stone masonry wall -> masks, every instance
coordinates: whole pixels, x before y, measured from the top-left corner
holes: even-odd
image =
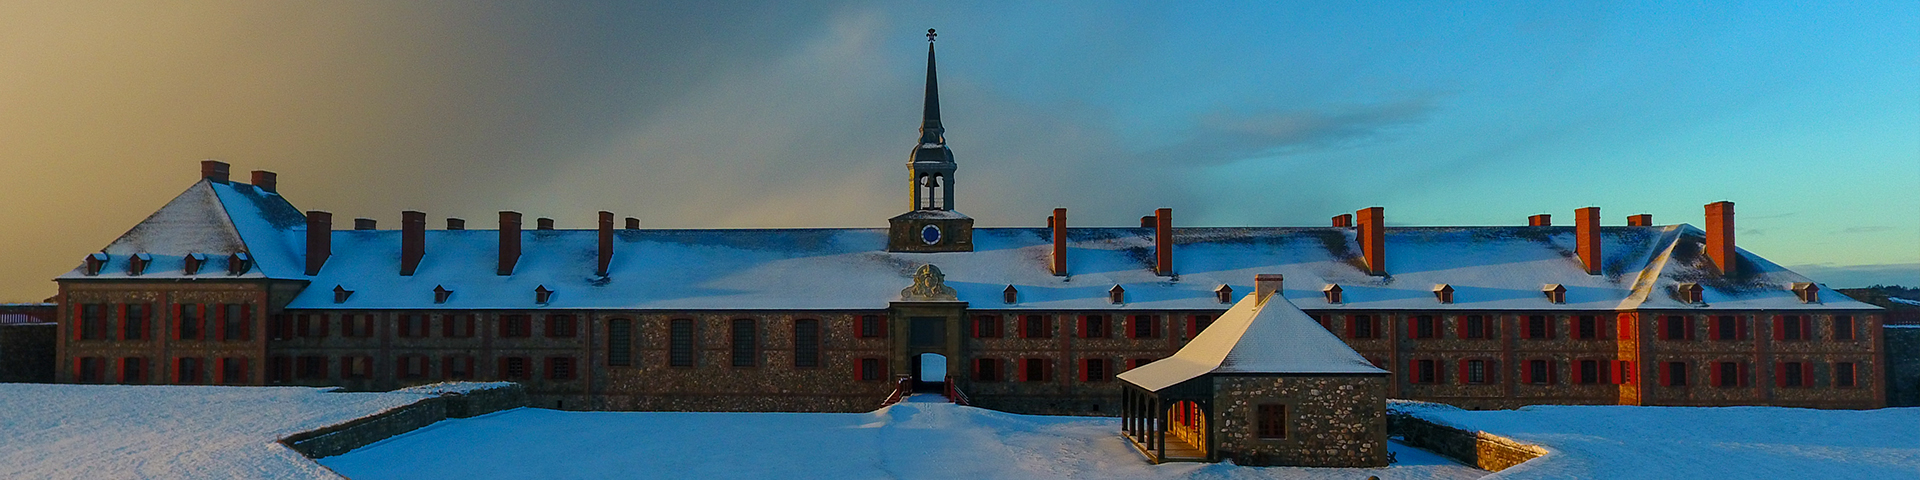
[[[1884,334],[1887,365],[1885,378],[1888,383],[1887,396],[1887,407],[1907,407],[1920,406],[1920,326],[1885,327]]]
[[[21,324],[17,325],[0,325],[0,382],[39,383],[53,383],[55,370],[57,324]]]
[[[337,455],[450,418],[465,418],[526,406],[526,393],[522,386],[515,384],[501,387],[424,398],[418,402],[347,422],[289,436],[280,441],[308,458],[320,458]]]
[[[1438,424],[1402,412],[1391,412],[1388,417],[1389,429],[1393,435],[1401,437],[1401,443],[1437,453],[1488,471],[1497,472],[1546,454],[1545,450],[1538,446],[1483,432],[1463,430]]]
[[[1382,376],[1215,376],[1214,381],[1214,402],[1218,455],[1241,465],[1331,467],[1383,467],[1387,465],[1386,377]],[[1257,429],[1257,405],[1274,403],[1286,405],[1287,431],[1284,439],[1259,439]]]

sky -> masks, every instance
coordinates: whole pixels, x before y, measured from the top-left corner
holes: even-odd
[[[965,2],[46,2],[0,1],[0,218],[0,301],[37,301],[55,293],[53,281],[196,181],[202,158],[279,173],[280,190],[296,207],[396,226],[403,209],[465,219],[484,229],[501,209],[556,219],[561,228],[592,228],[599,209],[640,218],[646,228],[875,227],[908,208],[907,157],[917,138],[927,28],[938,28],[942,115],[958,165],[955,206],[985,226],[1038,226],[1058,206],[1080,225],[1129,225],[1158,207],[1174,208],[1176,226],[1319,226],[1334,215],[1381,205],[1390,225],[1524,225],[1527,215],[1549,212],[1568,224],[1576,207],[1601,206],[1603,225],[1624,225],[1626,215],[1652,213],[1656,224],[1702,224],[1705,203],[1736,201],[1739,246],[1838,288],[1920,281],[1920,2],[1619,2],[1022,2],[1012,5]]]

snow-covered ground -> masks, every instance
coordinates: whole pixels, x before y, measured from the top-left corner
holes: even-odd
[[[362,417],[417,401],[426,395],[383,393],[333,393],[324,389],[293,387],[143,386],[0,384],[0,479],[44,479],[219,478],[223,479],[340,478],[322,467],[276,441],[282,437]]]
[[[459,478],[821,478],[844,479],[897,478],[1084,478],[1117,479],[1178,478],[1243,479],[1267,478],[1360,480],[1374,474],[1384,479],[1470,479],[1487,474],[1420,450],[1394,445],[1400,463],[1385,469],[1252,468],[1220,464],[1177,463],[1150,465],[1118,436],[1117,419],[1018,415],[938,403],[938,397],[922,396],[869,414],[573,412],[522,408],[469,419],[450,420],[319,462],[357,480]]]
[[[1421,417],[1462,428],[1485,431],[1545,447],[1551,453],[1487,477],[1493,479],[1627,478],[1648,479],[1920,479],[1920,408],[1898,408],[1862,411],[1758,407],[1534,406],[1516,410],[1466,411],[1440,405],[1412,405],[1395,402],[1395,409],[1413,410]]]

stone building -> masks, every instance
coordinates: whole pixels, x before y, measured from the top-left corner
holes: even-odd
[[[1125,387],[1121,417],[1125,436],[1152,461],[1217,461],[1229,458],[1241,466],[1380,467],[1388,465],[1386,401],[1387,371],[1376,367],[1276,292],[1282,289],[1281,275],[1259,275],[1254,292],[1242,299],[1174,355],[1117,375]]]
[[[425,212],[402,211],[399,229],[380,229],[372,218],[336,223],[331,213],[294,208],[272,172],[254,171],[248,183],[230,177],[227,163],[203,161],[196,183],[57,281],[59,288],[58,381],[79,383],[329,385],[376,391],[457,378],[524,382],[535,404],[577,409],[863,411],[879,403],[926,353],[945,356],[949,379],[981,406],[1017,412],[1114,415],[1123,395],[1114,374],[1172,355],[1222,315],[1257,272],[1284,274],[1289,284],[1277,293],[1390,375],[1385,394],[1487,409],[1533,404],[1744,405],[1868,408],[1884,403],[1880,312],[1735,246],[1732,203],[1709,204],[1707,226],[1654,225],[1648,215],[1632,215],[1623,226],[1601,226],[1597,208],[1579,209],[1573,227],[1555,226],[1542,214],[1525,226],[1386,227],[1382,207],[1365,208],[1322,227],[1176,227],[1170,209],[1153,211],[1135,227],[1072,227],[1059,207],[1038,227],[980,227],[955,209],[957,165],[940,120],[931,46],[923,124],[907,165],[913,209],[880,228],[703,230],[641,229],[637,220],[599,211],[596,229],[558,229],[545,217],[528,229],[520,212],[500,212],[496,229],[472,229],[460,218],[430,230]]]

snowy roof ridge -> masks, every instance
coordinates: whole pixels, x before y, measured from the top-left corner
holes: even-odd
[[[1254,294],[1248,294],[1172,356],[1119,374],[1118,378],[1151,391],[1157,391],[1210,373],[1381,374],[1389,373],[1376,367],[1281,295],[1270,295],[1265,302],[1259,302]]]
[[[279,195],[237,182],[221,183],[202,178],[104,248],[109,260],[95,276],[85,275],[85,265],[76,267],[58,279],[109,278],[298,278],[305,245],[301,235],[292,235],[294,231],[304,232],[303,215]],[[239,277],[217,273],[226,271],[230,255],[244,251],[253,258],[254,266]],[[127,257],[139,254],[151,255],[153,262],[138,277],[127,273]],[[194,275],[185,275],[184,257],[191,254],[206,254],[206,261]]]

